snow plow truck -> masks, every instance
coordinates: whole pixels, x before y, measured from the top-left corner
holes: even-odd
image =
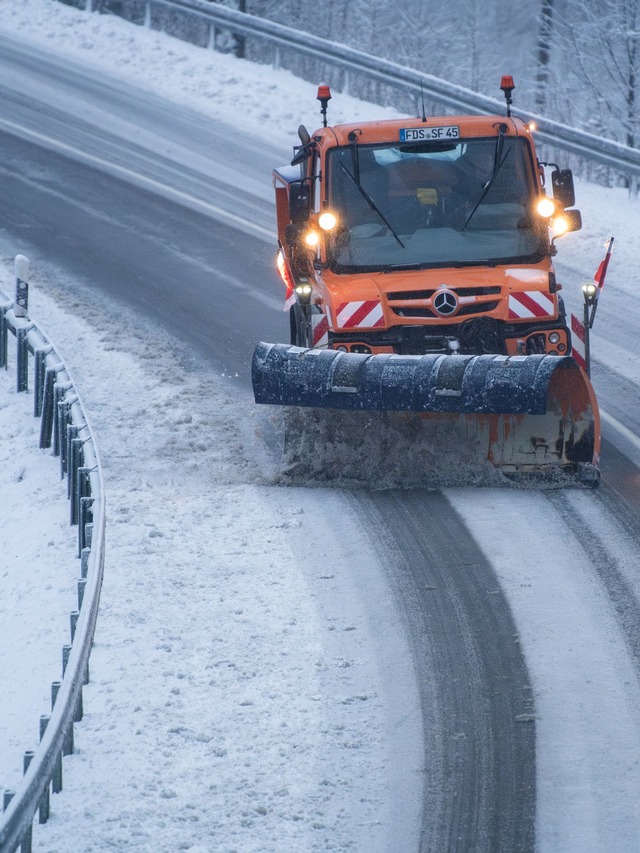
[[[505,115],[426,116],[329,126],[326,118],[330,89],[320,85],[318,93],[324,125],[311,134],[301,125],[291,164],[274,170],[279,249],[278,268],[287,288],[291,336],[289,344],[258,343],[253,357],[252,378],[256,403],[327,411],[328,422],[350,432],[356,454],[366,413],[398,413],[396,424],[411,422],[412,435],[427,445],[432,457],[473,458],[513,479],[563,479],[572,484],[597,485],[600,424],[597,403],[588,377],[571,356],[571,338],[553,262],[558,236],[581,228],[571,171],[538,160],[531,126],[511,112],[513,79],[505,76],[500,84],[506,99]],[[428,429],[428,438],[419,439],[416,422]],[[434,424],[444,441],[434,441]]]

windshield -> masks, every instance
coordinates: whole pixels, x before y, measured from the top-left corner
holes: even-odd
[[[336,272],[371,271],[400,267],[413,268],[512,262],[535,262],[545,254],[545,230],[532,212],[533,205],[530,155],[526,140],[506,137],[500,143],[493,137],[455,141],[408,144],[363,145],[335,148],[328,154],[329,204],[338,215],[339,226],[329,248],[329,263]]]

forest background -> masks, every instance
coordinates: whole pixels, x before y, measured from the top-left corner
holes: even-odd
[[[640,132],[640,0],[544,0],[506,3],[502,0],[424,0],[294,0],[225,0],[225,4],[423,71],[493,97],[500,97],[499,82],[502,74],[512,74],[516,83],[514,106],[637,148]],[[350,72],[346,85],[351,94],[414,113],[417,107],[408,97]],[[315,60],[292,55],[279,58],[282,66],[309,80],[320,82],[328,72]],[[602,166],[575,161],[570,164],[585,178],[609,185],[626,184],[626,178]],[[247,57],[268,61],[269,45],[247,44]],[[332,68],[330,82],[340,85],[340,72]],[[431,113],[444,112],[439,105],[426,104]]]

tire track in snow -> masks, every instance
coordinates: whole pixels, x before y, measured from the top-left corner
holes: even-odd
[[[636,805],[640,776],[640,685],[637,665],[619,621],[619,616],[595,565],[590,542],[583,539],[584,530],[571,519],[574,509],[603,525],[600,532],[607,551],[621,566],[637,552],[635,542],[613,521],[609,512],[603,521],[604,504],[590,492],[577,492],[558,497],[528,492],[483,489],[481,502],[477,492],[453,489],[445,493],[464,520],[473,536],[490,558],[512,609],[534,688],[537,718],[537,847],[542,853],[561,850],[565,853],[606,850],[636,851],[640,844],[640,819]]]
[[[622,529],[631,523],[636,528],[633,532],[635,542],[640,541],[640,526],[627,515],[625,526],[620,523],[623,516],[620,511],[619,500],[608,490],[604,489],[599,493],[586,496],[582,493],[554,493],[549,499],[559,515],[589,556],[592,565],[614,609],[628,649],[640,674],[640,582],[633,583],[633,572],[637,566],[637,549],[622,546],[627,532]],[[611,542],[617,543],[617,554],[612,551]],[[598,506],[594,515],[594,500]]]
[[[357,492],[355,496],[368,531],[378,531],[378,548],[384,554],[396,587],[396,598],[405,615],[412,640],[422,704],[425,745],[425,791],[421,851],[528,851],[534,849],[535,785],[535,727],[528,673],[521,653],[510,609],[497,587],[497,577],[441,492],[418,491]]]

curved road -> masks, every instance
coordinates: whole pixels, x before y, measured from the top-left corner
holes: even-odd
[[[7,254],[26,253],[41,267],[51,267],[86,285],[117,305],[125,305],[175,334],[218,369],[246,376],[253,345],[259,339],[284,340],[288,332],[281,306],[282,290],[273,270],[272,223],[269,173],[288,153],[237,139],[237,133],[193,113],[172,107],[170,122],[164,101],[99,79],[89,72],[0,38],[0,249]],[[412,492],[350,492],[345,496],[350,510],[369,537],[385,565],[410,639],[422,711],[424,749],[419,850],[530,851],[536,844],[536,785],[541,786],[536,763],[536,703],[512,613],[494,566],[443,493],[419,490]],[[562,494],[548,498],[549,511],[571,516],[567,525],[590,549],[636,660],[640,620],[639,595],[621,575],[615,559]],[[605,446],[604,490],[582,498],[605,503],[623,517],[630,537],[637,536],[638,505],[629,460]],[[107,116],[110,132],[97,131]]]

